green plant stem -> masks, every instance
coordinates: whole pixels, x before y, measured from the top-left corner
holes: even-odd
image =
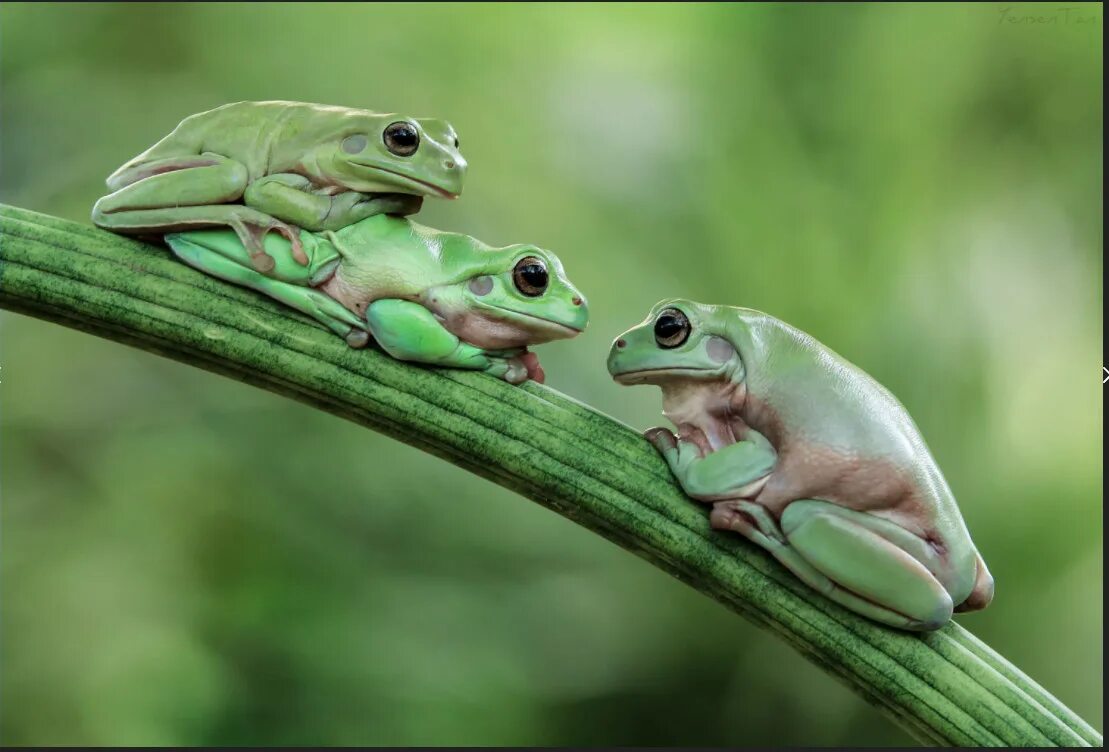
[[[685,499],[655,451],[632,429],[549,388],[530,383],[517,388],[481,374],[419,367],[398,362],[372,349],[356,351],[305,318],[261,296],[203,275],[174,260],[165,250],[56,218],[0,205],[0,306],[139,347],[300,400],[418,447],[529,498],[624,547],[774,633],[881,709],[924,743],[970,746],[1101,746],[1102,736],[1054,697],[957,624],[923,636],[883,628],[828,602],[754,547],[736,537],[711,531],[705,511]]]

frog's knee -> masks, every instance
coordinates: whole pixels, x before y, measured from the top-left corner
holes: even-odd
[[[201,168],[210,171],[205,174],[210,180],[213,194],[219,194],[221,201],[235,201],[242,197],[247,188],[250,181],[249,172],[245,165],[232,159],[211,167]]]
[[[129,222],[129,218],[122,216],[120,212],[126,212],[128,208],[125,204],[121,204],[117,194],[109,194],[100,198],[95,202],[91,214],[91,219],[96,226],[108,229],[114,229],[125,230]]]
[[[931,608],[917,615],[910,628],[919,631],[933,631],[940,628],[950,620],[954,610],[952,601],[949,596],[941,596],[935,600]]]
[[[112,226],[112,221],[109,214],[105,209],[104,202],[107,197],[102,197],[94,203],[91,215],[92,222],[97,226],[107,228]]]
[[[779,525],[782,532],[788,537],[802,527],[827,511],[828,503],[811,500],[799,500],[791,503],[784,509],[780,517]]]

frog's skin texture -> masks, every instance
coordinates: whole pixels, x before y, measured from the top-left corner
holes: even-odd
[[[458,136],[448,122],[308,103],[269,101],[233,103],[188,117],[166,137],[116,170],[106,181],[111,192],[95,203],[91,218],[99,227],[125,234],[153,235],[213,226],[229,226],[237,232],[258,271],[269,272],[276,261],[263,251],[263,237],[274,229],[291,241],[295,260],[307,265],[297,229],[314,231],[335,230],[380,213],[407,215],[419,210],[423,196],[455,198],[461,193],[467,164],[458,150]]]
[[[713,528],[738,532],[763,547],[807,584],[848,608],[884,624],[910,630],[937,630],[954,612],[983,609],[993,597],[993,580],[971,539],[949,487],[905,408],[875,380],[806,334],[770,316],[753,310],[674,299],[657,303],[644,322],[620,336],[612,345],[607,368],[619,384],[657,384],[663,391],[664,412],[679,432],[657,427],[646,432],[690,498],[713,505],[710,518]]]
[[[346,339],[351,347],[364,347],[372,336],[384,350],[397,359],[450,367],[481,370],[515,384],[531,378],[542,382],[544,373],[527,347],[578,335],[588,325],[588,307],[582,295],[567,279],[559,259],[552,253],[528,244],[494,248],[466,235],[437,231],[395,216],[376,215],[338,230],[315,233],[301,231],[300,238],[308,263],[302,264],[291,258],[289,240],[276,233],[264,237],[264,248],[277,262],[267,274],[253,269],[250,254],[234,231],[225,228],[167,234],[166,241],[177,256],[192,266],[224,280],[258,290],[308,315]]]

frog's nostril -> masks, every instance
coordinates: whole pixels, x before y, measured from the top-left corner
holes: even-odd
[[[619,339],[615,342],[615,346],[619,349],[623,349],[626,345],[627,344],[625,340],[623,339]]]
[[[583,302],[581,298],[577,296],[573,296],[572,301],[573,305],[578,306],[580,306]]]
[[[450,169],[454,169],[456,165],[454,161],[449,160],[444,163],[445,168],[449,170]]]

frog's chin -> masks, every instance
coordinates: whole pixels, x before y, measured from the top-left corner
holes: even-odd
[[[647,368],[613,374],[613,379],[618,383],[625,385],[647,384],[662,385],[679,380],[701,380],[708,381],[720,376],[720,369],[712,369],[692,367],[661,367],[659,368]]]
[[[496,311],[496,315],[470,315],[458,317],[445,317],[445,327],[465,342],[486,350],[497,350],[526,347],[576,336],[581,330],[537,316],[495,306],[488,306]]]
[[[567,324],[509,308],[489,304],[489,307],[497,312],[497,320],[493,320],[495,325],[511,327],[521,331],[521,337],[527,340],[526,345],[542,344],[554,340],[571,338],[581,334],[583,330]]]

